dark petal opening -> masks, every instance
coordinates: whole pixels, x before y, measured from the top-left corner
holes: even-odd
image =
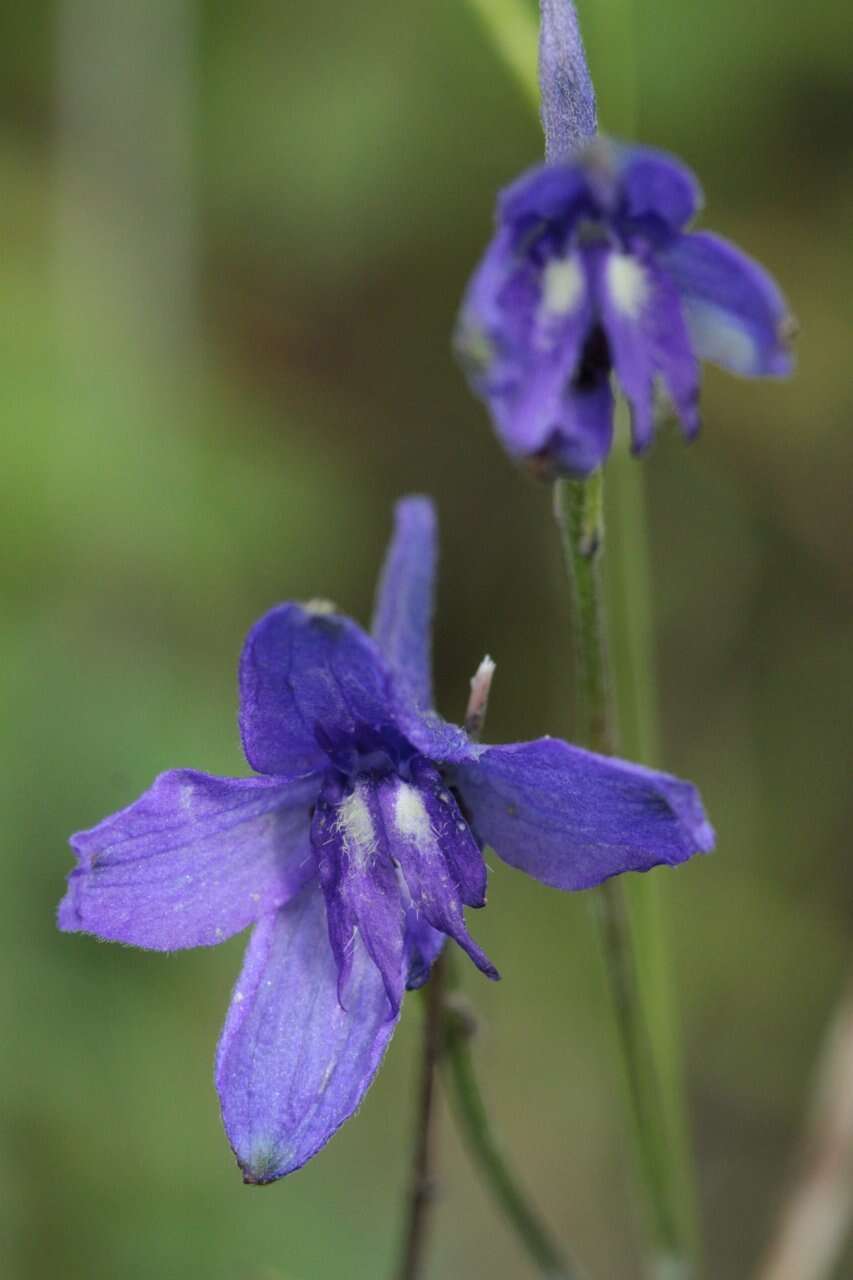
[[[600,387],[603,381],[610,376],[612,368],[612,358],[606,333],[601,325],[597,324],[591,330],[585,342],[579,362],[571,384],[573,389],[580,392],[592,391]]]

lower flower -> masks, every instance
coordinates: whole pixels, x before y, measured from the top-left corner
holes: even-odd
[[[377,1070],[399,1017],[404,992],[423,983],[448,936],[490,977],[499,975],[466,928],[464,909],[483,907],[486,897],[485,844],[512,865],[559,889],[582,889],[622,872],[681,862],[712,847],[713,835],[694,787],[667,775],[585,752],[556,739],[483,747],[431,710],[430,633],[435,555],[435,518],[428,500],[413,497],[398,504],[396,528],[380,586],[372,637],[326,607],[283,604],[260,619],[247,638],[240,666],[241,726],[245,754],[260,777],[223,780],[185,769],[163,774],[135,804],[71,839],[78,860],[59,910],[60,928],[163,951],[214,944],[255,925],[218,1048],[215,1074],[225,1128],[247,1183],[267,1183],[297,1169],[319,1150],[358,1106]]]

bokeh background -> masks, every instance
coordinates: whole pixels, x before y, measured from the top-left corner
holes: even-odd
[[[448,339],[461,290],[488,233],[495,190],[541,154],[538,123],[464,2],[188,0],[5,0],[0,11],[0,397],[0,614],[2,702],[0,792],[0,1269],[9,1279],[182,1280],[372,1280],[388,1274],[399,1231],[418,1019],[413,1006],[360,1116],[303,1172],[265,1191],[243,1188],[220,1128],[210,1064],[244,941],[165,958],[56,933],[52,916],[71,862],[66,835],[132,800],[162,768],[184,764],[223,773],[244,771],[236,729],[235,664],[247,625],[278,599],[324,595],[366,620],[395,495],[428,490],[441,508],[443,560],[436,645],[439,705],[458,717],[471,671],[487,648],[499,662],[489,730],[495,741],[572,732],[568,618],[546,492],[504,460],[451,358]],[[798,376],[788,384],[744,384],[709,370],[704,385],[706,432],[689,450],[667,429],[647,461],[664,734],[660,763],[698,780],[719,832],[719,852],[666,877],[712,1276],[746,1276],[762,1247],[782,1188],[819,1039],[847,969],[852,915],[847,681],[853,620],[849,558],[851,210],[851,16],[847,2],[746,4],[739,0],[644,0],[632,25],[622,0],[583,0],[580,7],[605,124],[682,153],[704,178],[708,224],[754,251],[779,277],[801,320]],[[508,1144],[558,1231],[602,1277],[636,1278],[630,1182],[601,978],[584,900],[543,889],[494,861],[490,907],[471,924],[506,976],[499,987],[468,977],[482,1021],[478,1057]],[[431,1277],[526,1277],[529,1267],[478,1185],[446,1115]]]

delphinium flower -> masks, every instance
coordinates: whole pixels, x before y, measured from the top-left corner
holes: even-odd
[[[595,136],[595,102],[573,6],[566,0],[542,0],[540,71],[547,163],[524,174],[499,196],[495,234],[467,289],[457,331],[457,347],[475,393],[484,400],[506,450],[544,475],[586,476],[607,458],[613,438],[613,373],[630,405],[633,452],[642,453],[653,439],[655,385],[663,383],[688,439],[699,431],[699,360],[709,360],[741,376],[780,376],[790,372],[793,322],[782,294],[765,270],[722,237],[687,229],[703,203],[700,187],[691,171],[666,152]]]
[[[401,501],[377,599],[372,637],[327,605],[287,603],[270,610],[249,632],[240,662],[240,725],[245,755],[258,778],[216,778],[186,768],[164,773],[136,803],[71,839],[78,861],[59,911],[60,928],[163,951],[216,944],[253,924],[254,928],[218,1048],[215,1076],[226,1130],[247,1183],[267,1183],[305,1164],[358,1107],[395,1029],[405,989],[421,985],[449,935],[490,978],[497,972],[465,928],[464,907],[482,907],[486,897],[485,842],[510,864],[561,890],[583,889],[624,871],[677,863],[711,847],[713,836],[694,787],[667,775],[589,753],[554,739],[486,748],[431,709],[430,637],[436,545],[434,513],[428,499]]]

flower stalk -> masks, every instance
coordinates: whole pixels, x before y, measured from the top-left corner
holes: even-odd
[[[446,971],[447,955],[443,954],[437,960],[423,992],[423,1013],[421,1069],[415,1136],[402,1250],[396,1280],[418,1280],[423,1271],[431,1207],[434,1199],[435,1099],[435,1079],[444,1036]]]
[[[692,1275],[692,1243],[679,1184],[683,1174],[672,1139],[673,1118],[665,1103],[665,1086],[671,1074],[671,1062],[665,1068],[660,1061],[663,1046],[652,1037],[642,985],[647,971],[638,949],[631,903],[622,880],[610,879],[595,892],[596,918],[614,1012],[639,1170],[646,1197],[648,1221],[654,1247],[647,1274],[659,1278]],[[604,542],[604,472],[600,469],[584,480],[561,479],[554,486],[555,510],[572,597],[575,626],[579,742],[598,753],[613,754],[617,744],[617,726],[609,666],[602,570]]]

